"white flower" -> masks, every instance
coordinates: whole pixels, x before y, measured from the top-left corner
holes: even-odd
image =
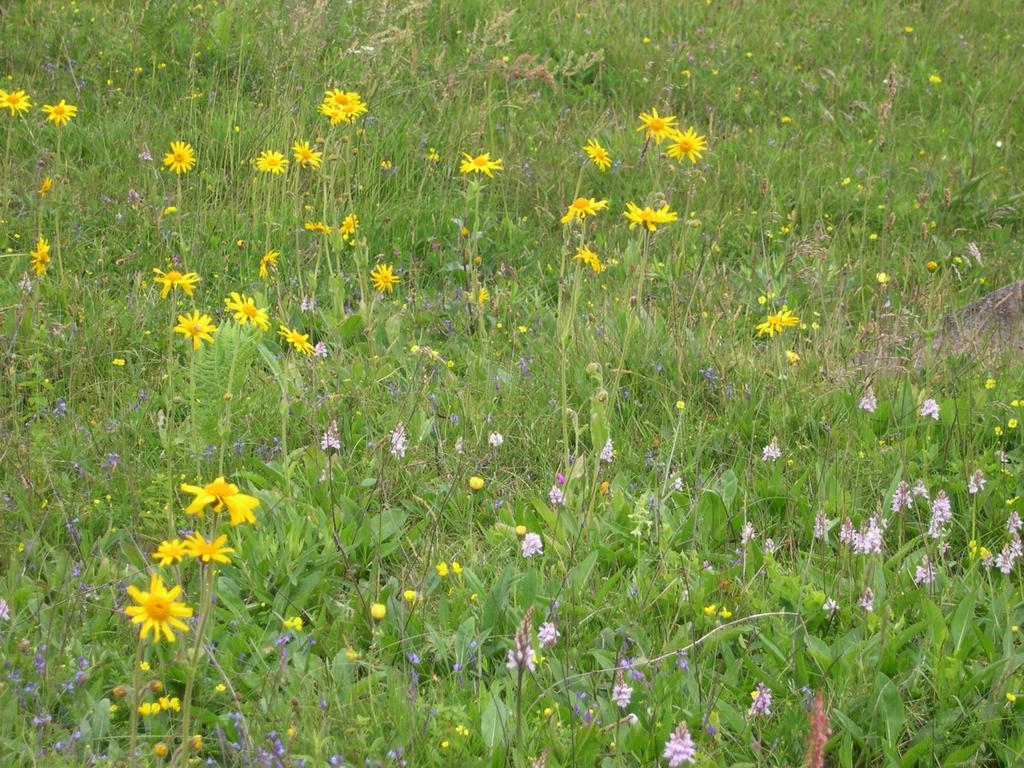
[[[611,438],[609,437],[602,449],[599,456],[600,461],[607,463],[611,463],[613,459],[613,446]]]
[[[503,444],[504,438],[500,433],[496,432],[491,432],[488,437],[488,441],[490,446],[494,448],[498,448]]]

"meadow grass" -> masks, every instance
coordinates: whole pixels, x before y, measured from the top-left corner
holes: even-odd
[[[1017,2],[520,2],[19,1],[0,7],[0,502],[0,765],[449,766],[820,765],[1020,765],[1024,760],[1020,514],[1024,378],[1017,358],[992,352],[867,373],[856,361],[917,332],[928,338],[946,314],[1021,276],[1024,9]],[[192,610],[172,643],[141,639],[125,610],[146,601],[154,573]],[[708,140],[699,160],[675,159],[636,128],[653,107]],[[358,93],[368,110],[334,126],[318,109],[328,88]],[[200,540],[160,566],[153,552],[196,532],[235,551],[204,563]],[[627,203],[678,214],[655,231],[627,226]],[[268,330],[225,308],[233,290],[267,312]],[[197,273],[195,291],[162,290],[153,269]],[[195,166],[177,175],[162,160],[177,140],[194,148]],[[179,315],[205,313],[216,329],[195,348]],[[39,108],[65,99],[79,111],[63,128],[50,124]],[[609,204],[581,222],[559,222],[578,197]],[[502,161],[490,175],[459,172],[464,153]],[[323,154],[320,168],[302,167],[290,149],[299,140]],[[269,149],[290,162],[282,175],[260,171],[255,161]],[[767,336],[757,326],[787,309],[796,323]],[[613,163],[603,171],[581,149],[594,138]],[[385,290],[378,267],[390,266],[399,281]],[[3,107],[22,88],[32,107]],[[588,246],[600,271],[575,257]],[[257,501],[252,524],[238,510]]]

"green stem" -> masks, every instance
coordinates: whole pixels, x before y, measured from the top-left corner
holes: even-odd
[[[186,683],[182,704],[182,713],[181,762],[182,766],[188,766],[188,746],[192,698],[197,666],[200,651],[202,647],[203,637],[213,600],[214,586],[214,567],[212,563],[204,565],[200,614],[196,630],[192,654],[188,664]]]
[[[139,670],[143,640],[140,632],[133,664],[132,677],[132,691],[129,733],[130,737],[129,756],[132,765],[137,765],[137,736],[139,713]]]

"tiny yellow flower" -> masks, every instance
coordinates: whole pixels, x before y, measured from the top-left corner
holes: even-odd
[[[373,603],[370,607],[370,613],[373,620],[377,622],[383,621],[386,615],[386,606],[381,603]]]
[[[303,619],[299,616],[295,616],[290,618],[283,620],[283,624],[284,628],[297,632],[301,632],[303,628]]]
[[[477,476],[473,476],[469,478],[468,484],[470,489],[474,491],[478,491],[483,488],[485,483],[483,478]]]
[[[435,569],[437,574],[440,578],[446,578],[449,574],[449,567],[447,563],[443,561],[435,565]]]

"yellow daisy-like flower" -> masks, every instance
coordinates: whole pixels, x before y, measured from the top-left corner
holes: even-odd
[[[20,113],[25,113],[30,109],[31,105],[29,98],[24,90],[7,91],[0,88],[0,109],[4,108],[8,109],[12,117]]]
[[[660,116],[656,109],[652,108],[650,113],[642,113],[638,116],[642,124],[635,130],[645,133],[645,138],[649,140],[653,138],[659,145],[663,139],[671,137],[675,129],[674,124],[677,117],[670,115]]]
[[[599,201],[593,198],[578,197],[570,204],[565,215],[560,219],[561,223],[566,224],[578,219],[582,221],[586,217],[594,215],[601,210],[605,209],[608,204],[607,200]]]
[[[670,137],[672,143],[668,146],[667,155],[681,161],[687,157],[693,165],[702,157],[702,153],[707,149],[706,138],[696,133],[693,127],[689,127],[686,132],[676,132]]]
[[[489,290],[485,287],[481,287],[478,292],[477,303],[482,306],[488,303],[490,299],[490,295]]]
[[[225,546],[227,541],[227,535],[223,534],[212,540],[206,540],[200,533],[196,532],[185,540],[186,553],[190,556],[200,560],[205,563],[217,562],[227,564],[231,562],[227,555],[236,552],[233,548]]]
[[[582,246],[573,258],[578,261],[590,267],[595,274],[601,273],[605,268],[596,253],[595,253],[586,246]]]
[[[395,285],[400,281],[400,278],[394,274],[392,266],[387,264],[377,264],[370,274],[371,281],[375,289],[380,293],[392,293]]]
[[[762,337],[766,335],[770,338],[777,333],[781,334],[785,328],[799,325],[800,319],[790,310],[784,306],[782,310],[777,313],[768,315],[762,322],[757,324],[755,328],[758,337]]]
[[[272,267],[276,270],[279,254],[278,250],[270,250],[261,257],[259,264],[259,277],[263,279],[269,279],[270,268]]]
[[[332,227],[321,221],[306,221],[304,224],[304,230],[324,235],[330,235],[332,232]]]
[[[467,153],[463,153],[463,159],[460,164],[459,171],[464,174],[473,173],[480,173],[485,175],[489,178],[493,178],[493,171],[503,170],[503,160],[499,158],[495,160],[490,160],[490,153],[483,153],[476,156],[472,156]]]
[[[189,172],[195,166],[196,158],[194,150],[190,144],[182,141],[172,141],[170,147],[170,151],[163,157],[163,164],[171,171],[178,175]]]
[[[253,298],[232,291],[229,297],[224,299],[226,308],[234,313],[233,317],[241,326],[250,322],[265,331],[269,329],[269,321],[267,311],[256,306]]]
[[[368,111],[368,107],[357,92],[348,92],[338,89],[333,89],[325,92],[325,96],[319,108],[320,112],[328,117],[331,125],[336,125],[340,122],[348,124],[352,122],[358,117]]]
[[[36,192],[39,197],[43,197],[51,191],[53,184],[51,177],[47,176],[42,181],[39,187]]]
[[[230,525],[235,526],[242,523],[255,524],[256,520],[253,511],[260,503],[259,499],[239,492],[237,485],[226,482],[224,476],[219,476],[211,483],[201,487],[187,484],[180,484],[181,491],[194,495],[194,500],[184,509],[185,513],[202,516],[207,506],[213,505],[213,512],[219,512],[226,508],[230,516]]]
[[[300,333],[299,331],[288,328],[282,324],[279,328],[279,335],[298,352],[307,355],[312,355],[314,350],[313,346],[309,341],[309,335]]]
[[[322,157],[322,152],[313,150],[308,141],[296,141],[291,147],[293,154],[294,160],[303,167],[308,167],[318,169],[321,167]]]
[[[182,273],[177,270],[170,270],[166,273],[159,269],[153,268],[154,282],[162,286],[160,295],[162,299],[166,297],[172,289],[180,289],[186,296],[191,297],[195,286],[201,279],[196,273]]]
[[[43,105],[42,110],[47,116],[47,120],[57,127],[62,127],[77,115],[77,107],[69,104],[62,98],[56,105]]]
[[[264,150],[259,156],[256,161],[256,166],[259,171],[276,175],[280,175],[286,172],[288,164],[287,160],[283,154],[274,150]]]
[[[629,226],[631,230],[640,225],[644,226],[651,232],[657,231],[657,226],[673,222],[678,219],[678,214],[670,210],[666,202],[660,209],[655,210],[650,207],[640,208],[632,203],[627,203],[627,209],[623,214],[630,222]]]
[[[174,331],[192,340],[194,350],[199,349],[203,341],[213,341],[212,333],[218,329],[212,322],[210,315],[202,314],[197,310],[193,310],[190,315],[178,315],[178,325],[174,326]]]
[[[612,160],[608,152],[598,143],[596,139],[589,139],[587,143],[582,149],[593,163],[603,172],[608,170],[612,163]]]
[[[188,631],[188,627],[181,619],[191,616],[193,612],[192,608],[181,602],[175,601],[182,593],[181,586],[175,586],[168,590],[159,575],[152,574],[148,592],[130,585],[127,590],[129,595],[136,604],[127,607],[123,610],[131,618],[134,625],[141,625],[139,636],[143,640],[152,632],[154,642],[159,642],[162,636],[169,642],[175,642],[175,636],[172,630]]]
[[[342,236],[343,240],[348,241],[354,236],[357,231],[359,225],[359,221],[357,215],[353,213],[349,213],[343,220],[339,230]]]
[[[159,565],[164,566],[177,565],[188,553],[186,547],[182,541],[175,537],[174,539],[162,541],[153,555]]]
[[[31,251],[29,254],[32,260],[32,269],[36,274],[41,276],[46,273],[47,266],[51,259],[49,245],[47,239],[39,235],[37,241],[35,250]]]

